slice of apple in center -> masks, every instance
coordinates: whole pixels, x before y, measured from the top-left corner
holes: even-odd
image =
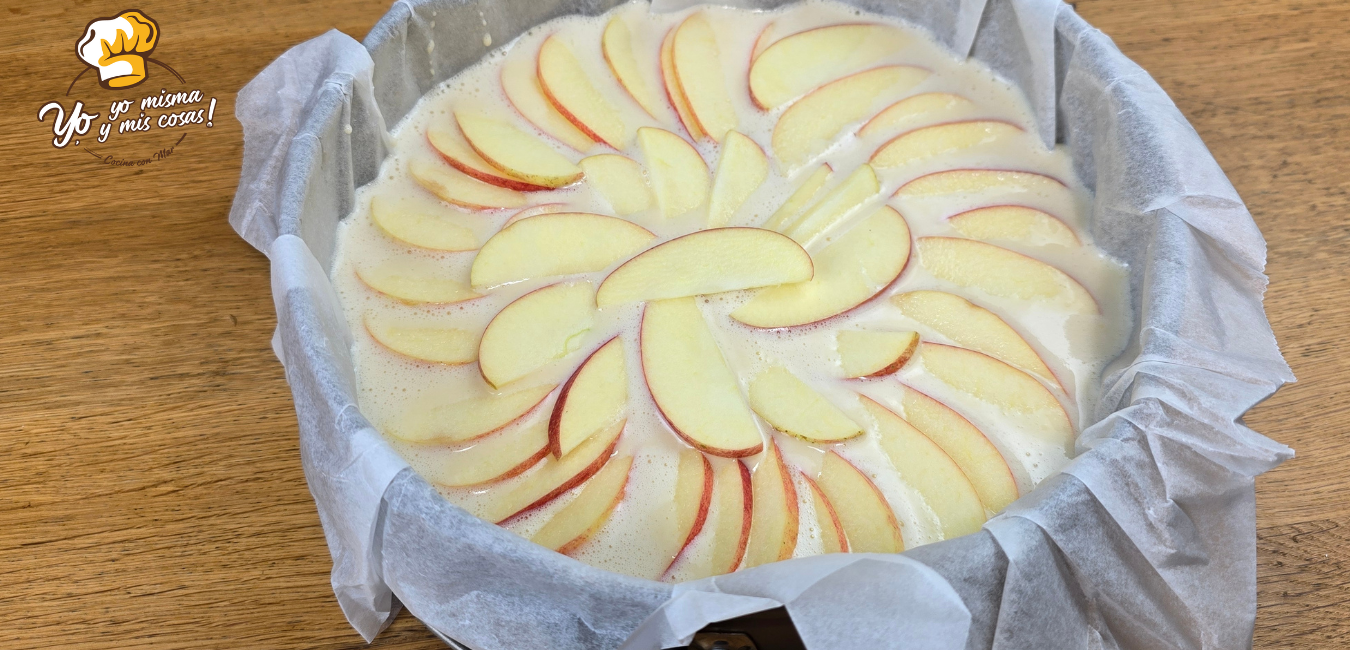
[[[765,328],[791,327],[817,322],[846,312],[864,303],[884,290],[901,275],[909,259],[910,235],[908,226],[899,213],[888,207],[884,207],[857,224],[816,255],[815,277],[810,281],[760,289],[750,301],[738,308],[731,314],[732,318],[752,327]]]
[[[768,230],[742,227],[734,227],[699,231],[673,239],[643,252],[617,268],[602,282],[597,293],[597,304],[601,307],[638,301],[659,300],[802,282],[813,277],[814,268],[810,257],[802,247],[788,237]]]
[[[831,443],[849,439],[862,434],[862,429],[845,414],[808,385],[782,366],[773,366],[752,377],[749,387],[749,400],[752,409],[779,431],[816,443]]]
[[[628,397],[628,379],[622,338],[615,337],[602,346],[588,358],[564,385],[555,404],[549,427],[549,445],[554,456],[559,458],[568,454],[585,440],[615,422],[624,418]]]
[[[470,281],[473,286],[482,289],[532,279],[600,271],[641,251],[656,236],[643,228],[620,218],[584,213],[551,213],[520,220],[509,225],[488,240],[476,255],[470,273]]]
[[[693,297],[649,302],[644,311],[641,328],[641,353],[644,376],[650,392],[660,411],[677,435],[696,448],[713,455],[727,457],[743,457],[759,453],[763,446],[763,439],[742,394],[736,376],[727,365],[707,324]]]
[[[496,387],[501,387],[578,351],[596,320],[592,285],[585,281],[551,285],[524,295],[502,309],[486,327],[479,345],[479,366],[484,379]]]

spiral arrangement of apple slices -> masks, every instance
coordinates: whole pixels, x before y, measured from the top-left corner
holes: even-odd
[[[1020,199],[1070,193],[1064,182],[1034,169],[941,168],[906,177],[913,164],[988,147],[1037,146],[1017,123],[980,117],[980,107],[962,94],[924,90],[931,70],[895,60],[914,34],[882,23],[835,24],[779,35],[772,21],[757,35],[746,79],[728,78],[710,13],[697,10],[677,20],[651,55],[661,74],[650,75],[622,13],[609,21],[597,46],[614,79],[647,114],[668,127],[629,125],[563,33],[545,37],[535,57],[507,56],[500,65],[501,88],[516,114],[461,109],[433,122],[424,135],[432,155],[410,157],[406,172],[427,192],[459,209],[503,216],[496,232],[481,242],[456,209],[429,215],[377,197],[369,216],[385,236],[412,246],[473,256],[467,279],[410,258],[358,269],[362,283],[391,300],[412,304],[465,302],[526,281],[540,285],[501,308],[482,331],[446,326],[408,327],[372,312],[364,319],[368,334],[393,353],[445,366],[477,363],[486,396],[434,404],[386,433],[406,443],[448,450],[422,474],[443,489],[473,488],[482,518],[500,524],[552,503],[554,508],[531,539],[566,554],[583,548],[622,503],[635,456],[620,451],[634,389],[647,390],[670,434],[682,441],[674,486],[663,494],[671,525],[649,536],[672,569],[696,538],[706,538],[700,564],[682,576],[714,575],[795,556],[804,509],[813,513],[823,552],[900,552],[906,543],[894,506],[874,478],[891,470],[937,518],[944,538],[970,533],[1020,495],[1005,453],[959,409],[891,376],[915,366],[950,389],[1033,424],[1032,433],[1071,454],[1076,429],[1064,405],[1074,402],[1040,352],[1010,323],[980,302],[1016,301],[1069,314],[1098,314],[1094,295],[1061,269],[1004,245],[1079,247],[1079,236],[1063,220]],[[730,362],[718,330],[765,332],[779,337],[824,327],[832,334],[832,376],[808,375],[771,362],[749,377]],[[905,213],[925,200],[964,206],[945,219],[947,234],[913,237]],[[792,183],[771,214],[748,214],[743,208],[772,175]],[[745,134],[737,92],[775,121],[764,143]],[[641,308],[637,329],[595,338],[600,313]],[[868,162],[840,171],[820,161],[823,153],[840,146],[873,146]],[[897,285],[913,257],[939,287],[900,291]],[[819,470],[808,472],[785,457],[783,443],[819,448]],[[605,201],[609,214],[571,210],[567,192],[580,187]],[[881,449],[890,469],[861,464],[849,444],[866,438]],[[863,307],[919,326],[918,332],[854,321]],[[659,237],[643,224],[679,219],[695,225],[677,236]],[[732,296],[728,315],[706,313],[706,296]],[[572,368],[562,384],[535,380],[545,368]],[[883,381],[898,391],[885,400],[864,394]]]

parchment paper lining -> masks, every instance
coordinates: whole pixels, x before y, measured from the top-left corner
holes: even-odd
[[[397,123],[426,90],[482,57],[484,31],[499,45],[540,22],[568,13],[602,14],[613,0],[399,0],[371,32],[363,45],[336,31],[295,46],[240,92],[235,110],[245,129],[244,169],[229,220],[242,237],[270,257],[279,329],[274,341],[295,396],[304,467],[334,559],[333,588],[350,623],[369,641],[391,621],[401,602],[430,627],[476,650],[616,648],[649,649],[682,645],[705,623],[786,604],[808,648],[911,646],[929,648],[1229,648],[1250,646],[1255,610],[1254,477],[1292,456],[1292,451],[1243,426],[1241,414],[1294,378],[1279,352],[1263,310],[1265,244],[1248,212],[1196,133],[1154,81],[1066,5],[1050,0],[853,0],[861,8],[902,18],[929,30],[951,50],[981,59],[1028,94],[1043,138],[1070,146],[1080,176],[1096,193],[1091,225],[1097,244],[1130,265],[1130,290],[1137,321],[1127,351],[1105,371],[1095,423],[1078,438],[1079,458],[973,535],[890,555],[835,555],[792,560],[676,587],[600,571],[530,543],[448,504],[386,445],[357,410],[348,331],[327,276],[337,221],[351,209],[354,188],[372,179],[385,153],[384,127]],[[746,1],[729,4],[768,9],[781,3]],[[658,1],[658,11],[690,4]]]

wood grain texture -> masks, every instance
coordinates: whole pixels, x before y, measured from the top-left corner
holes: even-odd
[[[234,235],[226,221],[242,154],[241,131],[231,112],[234,92],[285,49],[332,27],[360,38],[388,7],[384,0],[319,2],[162,0],[139,4],[164,30],[156,53],[204,93],[220,99],[212,129],[193,128],[169,160],[134,169],[103,166],[83,152],[50,147],[50,131],[34,119],[39,106],[62,95],[79,69],[73,46],[89,19],[117,14],[125,5],[94,2],[19,3],[0,11],[0,60],[5,61],[0,119],[0,499],[0,646],[7,648],[365,648],[347,625],[328,587],[330,559],[299,465],[293,403],[268,343],[274,324],[266,260]],[[1342,400],[1350,293],[1347,274],[1350,147],[1350,6],[1342,0],[1082,0],[1077,10],[1159,80],[1204,138],[1250,207],[1270,244],[1268,312],[1285,353],[1300,380],[1248,415],[1250,426],[1298,449],[1299,457],[1258,481],[1259,604],[1256,646],[1263,648],[1340,648],[1350,639],[1350,500],[1343,498],[1350,444],[1350,411]],[[444,647],[406,614],[373,644],[379,649]],[[153,150],[164,133],[123,140],[112,153]],[[86,76],[83,96],[107,98]]]

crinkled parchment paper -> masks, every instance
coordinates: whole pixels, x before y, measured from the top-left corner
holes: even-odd
[[[808,648],[1152,648],[1233,648],[1250,646],[1255,609],[1254,477],[1293,455],[1291,450],[1243,426],[1241,414],[1294,377],[1280,355],[1262,307],[1265,243],[1238,195],[1190,125],[1148,74],[1121,54],[1110,40],[1056,0],[854,0],[855,5],[924,26],[953,51],[975,56],[1024,89],[1035,108],[1042,137],[1070,147],[1081,178],[1096,192],[1091,225],[1097,244],[1129,265],[1135,324],[1127,351],[1106,370],[1094,424],[1079,435],[1077,459],[973,535],[914,549],[900,555],[834,555],[793,560],[675,586],[600,571],[544,549],[450,505],[405,465],[357,410],[348,330],[327,277],[337,221],[352,207],[354,188],[372,179],[383,157],[385,128],[399,121],[426,90],[482,57],[484,34],[501,45],[535,24],[566,13],[601,14],[616,0],[399,0],[361,44],[335,30],[291,49],[240,92],[235,110],[245,129],[245,166],[229,220],[244,238],[270,257],[279,326],[274,343],[295,396],[304,467],[334,559],[332,583],[342,609],[362,637],[374,638],[402,605],[438,632],[478,650],[615,648],[652,649],[684,644],[703,624],[785,604]],[[657,0],[658,9],[678,9],[688,2]],[[769,9],[775,1],[732,3]]]

